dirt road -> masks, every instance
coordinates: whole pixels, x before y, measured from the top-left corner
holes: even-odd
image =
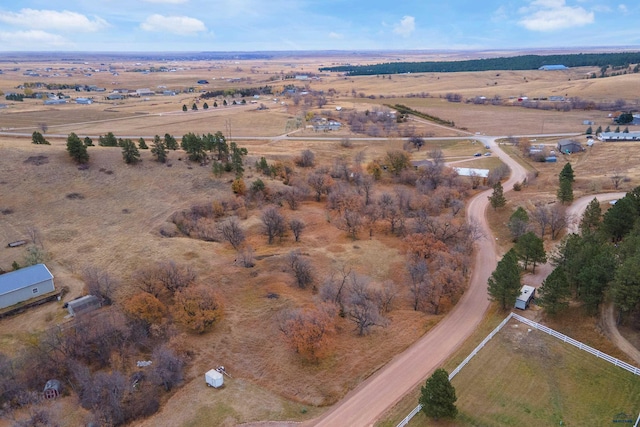
[[[370,426],[407,393],[414,389],[420,384],[454,352],[474,331],[483,317],[489,305],[487,293],[487,280],[497,264],[497,258],[495,241],[489,229],[485,215],[492,190],[488,190],[473,197],[467,208],[468,220],[478,223],[486,237],[478,241],[475,263],[468,290],[452,312],[433,329],[411,347],[391,360],[385,367],[372,376],[351,392],[339,403],[314,424],[318,426]],[[493,148],[494,155],[498,156],[513,170],[510,179],[503,185],[505,190],[510,190],[515,182],[523,180],[526,175],[525,169],[500,149],[495,141],[496,137],[476,137]]]

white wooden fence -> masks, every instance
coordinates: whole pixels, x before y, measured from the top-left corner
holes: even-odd
[[[488,341],[500,331],[509,320],[513,318],[531,327],[555,337],[566,343],[570,344],[595,356],[624,369],[636,375],[640,375],[640,368],[636,367],[604,353],[545,326],[530,320],[512,312],[461,362],[449,375],[449,381],[486,345]],[[420,404],[410,412],[396,427],[405,427],[413,417],[423,408]],[[640,422],[640,414],[635,425],[638,426]]]

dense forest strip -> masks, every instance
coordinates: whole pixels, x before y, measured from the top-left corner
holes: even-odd
[[[497,70],[535,70],[545,65],[560,64],[570,67],[595,66],[600,67],[623,67],[640,63],[640,52],[619,52],[617,53],[561,54],[551,55],[528,55],[456,61],[401,62],[364,65],[349,65],[319,68],[323,71],[345,72],[349,75],[366,75],[441,72],[486,71]]]
[[[446,126],[455,127],[455,122],[447,120],[418,111],[406,106],[401,104],[397,104],[393,105],[386,104],[384,105],[388,107],[397,110],[400,114],[405,115],[413,115],[421,118],[427,120]]]

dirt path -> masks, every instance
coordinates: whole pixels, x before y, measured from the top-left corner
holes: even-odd
[[[637,363],[640,364],[640,351],[624,337],[620,333],[616,324],[614,307],[612,303],[607,303],[601,307],[601,324],[608,339],[628,356]],[[567,213],[570,217],[570,223],[567,232],[574,233],[578,232],[579,221],[588,204],[596,197],[601,202],[620,199],[625,196],[625,192],[617,192],[615,193],[607,193],[585,196],[575,201],[568,210]]]
[[[489,305],[487,293],[487,281],[497,262],[496,247],[485,216],[491,189],[477,195],[471,200],[467,209],[468,220],[478,223],[487,237],[478,242],[474,267],[468,290],[450,314],[427,334],[411,347],[391,360],[387,365],[352,391],[339,403],[314,424],[318,426],[370,426],[405,395],[424,381],[427,376],[444,362],[473,332],[477,328]],[[504,185],[504,189],[511,189],[515,182],[522,181],[527,171],[498,147],[494,137],[481,137],[482,142],[491,146],[495,155],[499,156],[512,170],[512,175]]]

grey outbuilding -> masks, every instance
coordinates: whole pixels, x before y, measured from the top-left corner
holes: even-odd
[[[37,264],[32,266],[27,267],[11,272],[0,275],[0,309],[14,305],[49,293],[55,291],[52,272],[43,264]]]

